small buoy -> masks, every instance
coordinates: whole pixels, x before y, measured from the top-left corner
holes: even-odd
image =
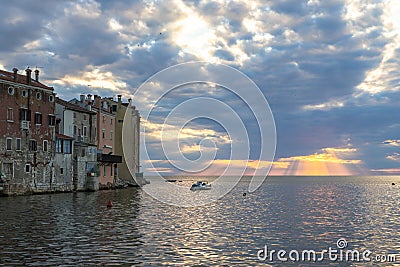
[[[110,199],[107,204],[107,208],[111,208],[113,205]]]
[[[394,181],[392,184],[393,185],[395,185]]]
[[[246,191],[244,194],[243,192],[243,196],[246,196],[247,195]]]

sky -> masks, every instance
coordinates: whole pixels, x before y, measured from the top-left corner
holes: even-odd
[[[66,100],[78,98],[81,93],[115,97],[121,93],[125,99],[131,97],[139,110],[146,108],[147,100],[159,93],[156,86],[139,95],[134,95],[143,82],[161,70],[185,62],[204,61],[233,67],[249,77],[258,87],[267,100],[275,121],[276,133],[276,149],[274,161],[269,162],[259,158],[260,142],[264,140],[251,112],[238,97],[225,88],[208,84],[193,84],[176,88],[161,99],[151,118],[141,118],[146,128],[146,151],[149,156],[142,161],[142,170],[147,174],[186,174],[173,167],[162,148],[163,143],[172,141],[161,136],[179,132],[179,147],[187,159],[194,160],[204,153],[214,153],[213,165],[196,174],[217,175],[226,168],[246,167],[245,174],[252,174],[259,168],[272,165],[271,175],[400,175],[400,16],[400,2],[396,0],[334,0],[230,1],[226,0],[162,1],[153,0],[143,1],[60,1],[46,0],[41,1],[10,1],[0,9],[0,68],[11,71],[16,66],[22,75],[26,67],[39,68],[41,82],[54,87],[58,96]],[[172,109],[188,100],[203,96],[212,97],[233,108],[247,128],[249,143],[249,157],[231,155],[231,145],[242,142],[228,134],[226,129],[233,117],[227,113],[222,124],[202,118],[197,118],[183,124],[179,117],[165,125],[165,120]],[[212,107],[197,106],[193,109],[209,110],[212,114]]]

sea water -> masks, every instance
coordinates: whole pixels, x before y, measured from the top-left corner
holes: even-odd
[[[0,198],[0,266],[161,266],[258,266],[375,266],[394,266],[400,263],[400,177],[389,176],[375,177],[268,177],[260,188],[251,194],[247,192],[249,179],[243,178],[231,192],[218,201],[204,206],[185,208],[167,205],[147,195],[143,189],[135,188],[84,193],[70,193]],[[176,184],[189,187],[194,181],[203,180],[213,181],[214,177],[176,177]],[[114,203],[112,208],[105,207],[110,199]],[[145,186],[164,186],[161,182]],[[196,197],[207,191],[195,191]]]

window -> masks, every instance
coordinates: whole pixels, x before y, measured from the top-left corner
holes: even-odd
[[[14,95],[14,93],[15,91],[13,87],[8,87],[8,94],[10,95]]]
[[[56,153],[63,153],[63,147],[62,143],[63,145],[63,140],[61,139],[57,139],[56,142]]]
[[[82,148],[81,153],[81,157],[85,157],[86,155],[86,149],[84,148]]]
[[[35,113],[35,124],[37,125],[41,125],[42,123],[42,114],[40,113]]]
[[[78,126],[74,125],[74,135],[77,135],[77,127]]]
[[[28,95],[28,92],[26,90],[22,90],[22,95],[25,99]]]
[[[37,100],[40,100],[42,97],[41,93],[39,92],[37,92],[36,95]]]
[[[54,102],[54,95],[49,95],[49,102]]]
[[[83,116],[83,120],[85,120],[86,122],[87,118],[86,114],[85,113]]]
[[[63,145],[64,145],[63,150],[64,153],[66,154],[70,154],[72,153],[71,144],[72,141],[70,140],[64,140]]]
[[[103,177],[107,176],[106,175],[106,165],[103,165]]]
[[[111,131],[110,134],[110,140],[113,140],[113,131]]]
[[[37,151],[37,144],[36,140],[30,140],[29,143],[29,151]]]
[[[85,136],[86,138],[87,134],[87,126],[83,126],[83,136]]]
[[[104,114],[102,120],[103,120],[103,124],[106,120],[106,116]]]
[[[78,136],[81,136],[81,130],[82,129],[78,128]]]
[[[7,138],[6,141],[6,150],[8,151],[12,150],[12,138]]]
[[[48,141],[47,140],[43,140],[43,151],[46,152],[48,151]]]
[[[73,118],[76,118],[76,112],[73,112]]]
[[[102,137],[104,140],[105,136],[105,130],[103,128],[102,133]]]
[[[60,168],[60,174],[63,174],[63,168]]]
[[[117,111],[117,105],[113,105],[112,107],[112,111],[115,112]]]
[[[110,118],[110,125],[114,124],[113,123],[113,118]]]
[[[16,138],[16,149],[17,151],[21,151],[21,138]]]
[[[111,164],[110,169],[110,176],[113,176],[113,166]]]
[[[7,121],[9,122],[13,122],[13,108],[8,108],[7,111]]]
[[[20,113],[20,117],[22,121],[30,121],[31,119],[31,111],[25,108],[21,108]]]
[[[56,116],[54,115],[48,115],[48,125],[51,126],[55,126],[56,122]]]
[[[30,173],[31,166],[29,165],[31,164],[26,164],[25,167],[25,171],[26,173]]]

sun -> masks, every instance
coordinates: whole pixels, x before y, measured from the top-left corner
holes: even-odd
[[[203,20],[200,16],[193,14],[180,20],[175,23],[174,26],[175,30],[174,31],[173,41],[180,47],[184,53],[188,53],[197,56],[200,60],[213,61],[213,56],[212,54],[214,45],[213,44],[216,37],[212,29],[205,20]]]

